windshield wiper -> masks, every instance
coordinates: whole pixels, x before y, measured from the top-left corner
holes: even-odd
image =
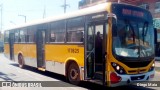
[[[143,39],[143,43],[144,45],[144,41],[148,31],[148,23],[146,21],[143,26],[142,33],[143,31],[142,35]]]
[[[129,27],[132,32],[133,43],[134,42],[135,44],[135,34],[133,26],[132,27],[131,23],[129,23]]]

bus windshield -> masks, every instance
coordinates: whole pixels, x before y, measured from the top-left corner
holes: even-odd
[[[154,55],[154,37],[153,32],[154,32],[152,24],[151,24],[148,22],[131,21],[126,19],[122,20],[118,20],[117,23],[118,24],[113,23],[112,32],[113,41],[112,45],[113,44],[112,48],[114,55],[123,57],[134,58],[140,58],[149,57],[153,55]]]

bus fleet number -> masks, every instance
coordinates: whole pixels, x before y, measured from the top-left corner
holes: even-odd
[[[68,48],[68,52],[71,53],[79,53],[79,49],[72,48]]]

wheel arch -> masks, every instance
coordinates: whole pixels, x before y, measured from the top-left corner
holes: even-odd
[[[23,56],[23,52],[19,51],[18,54],[18,56],[21,55]]]
[[[18,58],[21,54],[23,58],[23,62],[24,61],[24,57],[23,52],[19,51],[18,54],[17,59],[19,62]],[[25,65],[25,62],[24,63]]]
[[[79,68],[79,65],[77,61],[77,59],[73,58],[68,58],[65,62],[65,75],[67,78],[67,71],[70,65],[73,63],[77,65]]]

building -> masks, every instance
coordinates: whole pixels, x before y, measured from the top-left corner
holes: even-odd
[[[136,3],[142,1],[140,0],[81,0],[79,3],[79,9],[80,9],[91,6],[102,3],[107,2],[115,2],[124,3],[135,4],[133,5],[138,4]]]
[[[158,32],[158,40],[160,43],[160,0],[81,0],[79,3],[79,9],[80,9],[92,6],[98,4],[108,2],[115,2],[122,3],[126,3],[138,6],[148,10],[152,13],[154,20],[153,18],[154,22],[154,27],[157,28]]]

